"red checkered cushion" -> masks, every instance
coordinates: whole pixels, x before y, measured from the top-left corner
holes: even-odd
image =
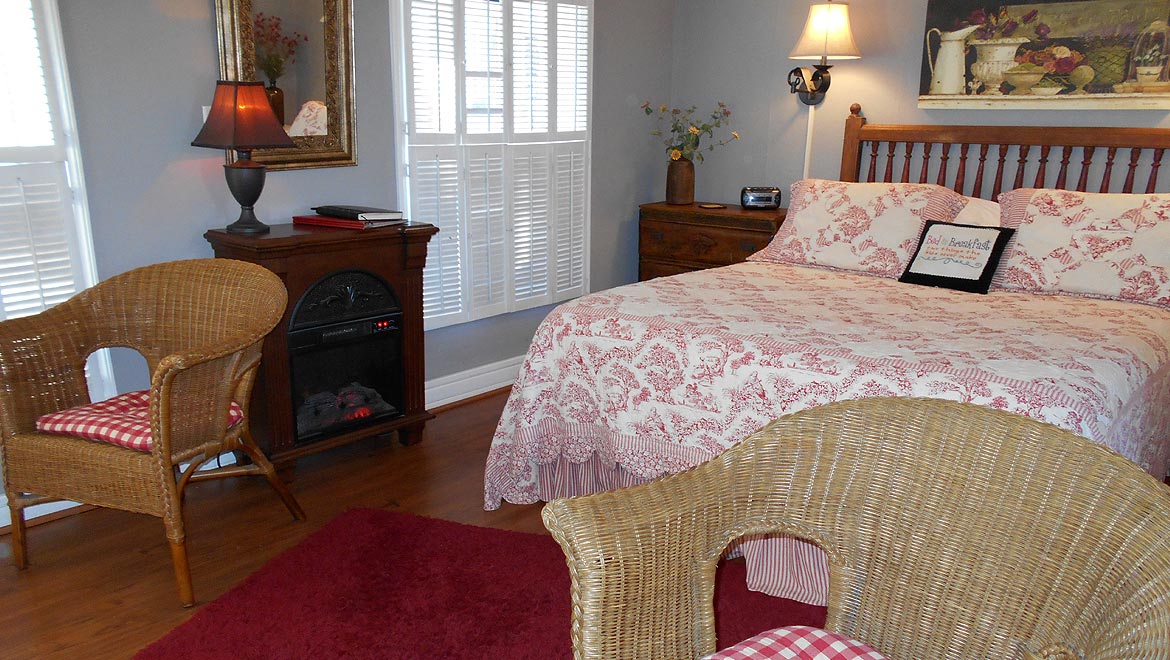
[[[761,633],[734,646],[705,657],[704,660],[761,660],[766,659],[809,660],[887,660],[884,656],[867,645],[835,632],[804,626],[791,626]]]
[[[150,452],[152,445],[149,404],[149,391],[137,391],[123,394],[105,400],[44,415],[36,419],[36,428],[41,432],[67,435],[106,442],[139,451]],[[229,407],[229,427],[238,423],[243,419],[243,410],[234,400]]]

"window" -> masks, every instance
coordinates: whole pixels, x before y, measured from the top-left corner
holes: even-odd
[[[0,101],[0,320],[30,315],[45,310],[96,282],[96,276],[70,98],[55,0],[5,0],[0,3]],[[106,398],[114,393],[111,367],[106,350],[92,356],[87,368],[93,398]],[[72,504],[60,502],[36,507],[31,516],[42,515]],[[0,492],[0,525],[10,524],[6,498]]]
[[[428,329],[556,302],[583,294],[587,286],[589,119],[592,0],[398,0],[402,51],[399,71],[405,148],[401,158],[403,202],[412,220],[434,223],[441,230],[430,243],[424,278],[424,313]]]
[[[10,0],[0,4],[0,60],[6,63],[0,71],[0,319],[39,313],[95,282],[84,197],[80,188],[80,170],[72,138],[74,133],[59,39],[55,3],[43,0]]]

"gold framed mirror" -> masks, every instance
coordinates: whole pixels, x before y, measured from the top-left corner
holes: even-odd
[[[356,137],[355,133],[352,0],[215,0],[220,57],[220,78],[226,80],[250,81],[257,80],[266,83],[274,109],[284,107],[283,125],[296,144],[296,148],[255,150],[252,159],[266,164],[269,170],[282,170],[356,165]],[[265,44],[276,53],[265,53]],[[258,63],[257,54],[268,57]]]

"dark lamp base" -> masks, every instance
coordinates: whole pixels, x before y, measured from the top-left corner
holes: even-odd
[[[258,220],[255,215],[252,207],[242,207],[240,217],[234,222],[225,227],[225,232],[237,234],[261,234],[270,232],[270,227]]]
[[[263,190],[267,170],[263,164],[250,160],[249,153],[241,152],[243,158],[233,163],[224,166],[228,187],[236,201],[241,205],[241,213],[236,221],[225,228],[226,232],[238,234],[260,234],[269,232],[270,228],[258,220],[254,212],[254,205]]]

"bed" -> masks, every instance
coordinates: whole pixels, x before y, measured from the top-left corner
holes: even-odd
[[[591,294],[555,308],[537,330],[495,433],[485,469],[485,509],[497,509],[503,501],[524,504],[640,483],[708,461],[776,416],[837,400],[877,396],[923,396],[973,402],[1048,421],[1105,445],[1162,479],[1170,469],[1170,195],[1158,196],[1158,176],[1170,129],[868,125],[855,104],[846,125],[840,182],[799,182],[794,188],[788,219],[770,246],[743,264],[661,278]],[[941,222],[1006,227],[1004,256],[985,295],[897,280],[919,246],[922,227]],[[828,572],[818,549],[795,539],[746,540],[739,548],[748,561],[750,588],[811,603],[824,603]],[[882,210],[849,242],[824,241],[825,231],[798,238],[817,204],[840,211],[838,193],[858,199],[872,189]],[[889,207],[905,203],[915,240],[899,237],[911,227],[878,224]],[[1068,235],[1075,250],[1058,242]]]

